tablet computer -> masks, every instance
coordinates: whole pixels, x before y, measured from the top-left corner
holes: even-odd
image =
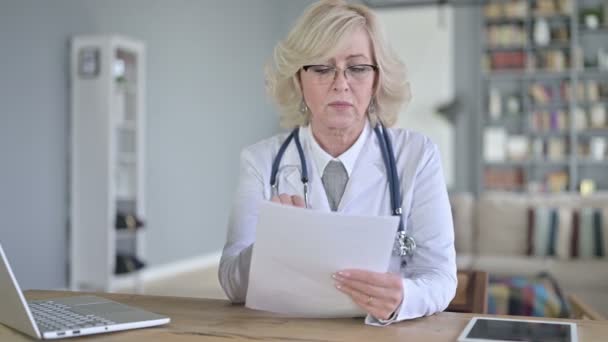
[[[463,342],[477,342],[520,341],[565,342],[578,342],[577,327],[575,323],[537,320],[529,320],[500,318],[478,317],[473,317],[459,336],[458,341]]]

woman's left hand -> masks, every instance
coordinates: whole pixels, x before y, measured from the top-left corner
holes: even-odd
[[[403,289],[401,276],[397,274],[387,273],[380,273],[355,269],[349,269],[340,271],[332,275],[335,281],[335,285],[337,289],[351,297],[354,302],[375,318],[385,320],[389,319],[401,304],[403,299]]]

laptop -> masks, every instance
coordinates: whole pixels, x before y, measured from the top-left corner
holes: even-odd
[[[162,325],[170,322],[171,318],[94,296],[78,296],[48,300],[26,301],[12,271],[1,245],[0,247],[0,323],[13,328],[36,339],[53,339],[120,331]]]

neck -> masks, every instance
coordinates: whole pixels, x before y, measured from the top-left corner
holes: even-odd
[[[365,122],[364,124],[353,127],[343,128],[338,128],[324,127],[321,125],[316,126],[311,123],[311,129],[314,137],[322,149],[335,158],[339,156],[349,149],[356,141],[363,130]]]

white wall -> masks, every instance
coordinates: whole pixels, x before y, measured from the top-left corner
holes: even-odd
[[[452,187],[454,180],[454,134],[452,125],[446,120],[434,112],[436,107],[452,99],[454,95],[453,83],[453,16],[451,8],[440,9],[435,7],[410,7],[378,10],[379,19],[385,28],[388,40],[407,65],[412,96],[412,100],[408,107],[400,114],[398,126],[417,131],[429,136],[438,146],[441,153],[444,173],[448,187]]]
[[[147,217],[147,265],[156,266],[219,251],[224,244],[227,218],[236,186],[240,148],[278,131],[277,117],[264,92],[263,68],[282,29],[280,0],[59,0],[49,1],[27,0],[0,0],[0,183],[0,239],[23,288],[59,288],[67,285],[67,224],[68,106],[69,100],[68,75],[69,37],[78,34],[118,33],[145,41],[147,53]]]

